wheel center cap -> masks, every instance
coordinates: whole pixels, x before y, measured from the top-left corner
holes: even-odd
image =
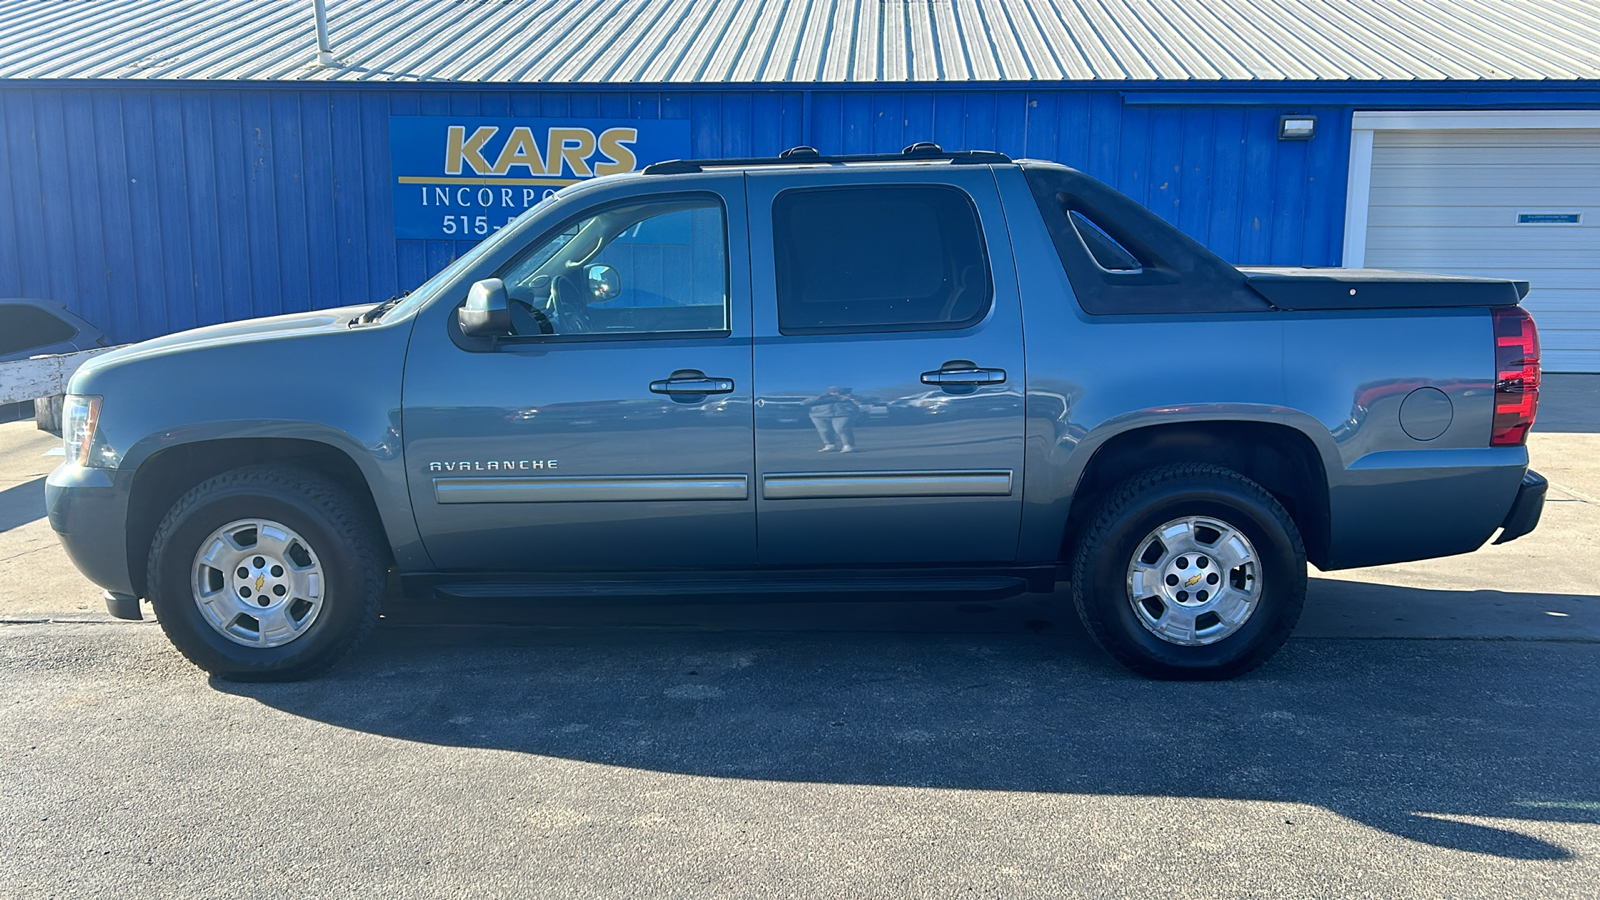
[[[263,608],[274,606],[288,598],[286,566],[280,561],[271,557],[256,557],[262,561],[260,565],[249,559],[241,562],[236,571],[232,573],[235,593],[250,607]]]
[[[1206,555],[1190,553],[1172,559],[1163,570],[1160,592],[1168,600],[1183,606],[1197,606],[1207,602],[1215,592],[1216,576],[1215,563]]]

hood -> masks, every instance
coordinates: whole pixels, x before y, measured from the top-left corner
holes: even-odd
[[[348,328],[348,322],[373,305],[361,305],[296,313],[222,323],[172,334],[148,340],[124,349],[128,352],[146,352],[218,341],[229,342],[245,339],[291,336],[309,331],[325,331],[332,327]]]
[[[356,333],[349,321],[371,308],[370,302],[359,306],[349,306],[283,315],[270,315],[264,319],[244,319],[239,322],[226,322],[176,333],[100,354],[82,365],[72,377],[68,391],[81,392],[80,384],[85,384],[97,375],[138,362],[184,356],[200,351],[218,351],[236,354],[264,343],[316,336],[325,339]]]
[[[86,362],[80,371],[90,371],[142,359],[207,348],[289,338],[308,335],[344,332],[349,330],[349,321],[373,305],[352,306],[228,322],[162,336],[99,355]]]

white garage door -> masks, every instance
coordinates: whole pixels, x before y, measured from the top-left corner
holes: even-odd
[[[1530,281],[1533,289],[1524,303],[1539,325],[1546,372],[1600,372],[1600,129],[1565,130],[1423,131],[1377,131],[1374,135],[1365,266],[1501,277]]]

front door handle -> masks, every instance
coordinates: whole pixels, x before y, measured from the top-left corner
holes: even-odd
[[[697,395],[724,394],[733,392],[735,387],[733,379],[709,377],[699,370],[677,370],[667,379],[650,382],[649,388],[651,392],[672,395]]]
[[[971,386],[1001,384],[1007,380],[1007,374],[1004,369],[978,367],[971,364],[956,366],[947,363],[945,368],[922,373],[921,380],[924,384],[938,386]]]

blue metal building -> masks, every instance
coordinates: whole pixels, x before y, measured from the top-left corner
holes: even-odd
[[[1440,0],[1414,9],[1378,0],[830,0],[704,1],[513,0],[503,3],[331,1],[322,61],[309,1],[149,0],[55,4],[0,0],[0,295],[57,297],[121,342],[230,319],[377,300],[418,284],[472,244],[476,221],[420,225],[418,203],[504,197],[662,155],[752,156],[805,144],[830,152],[895,151],[916,140],[1063,161],[1114,184],[1236,263],[1288,265],[1393,264],[1476,271],[1474,239],[1499,246],[1526,233],[1565,252],[1533,275],[1553,367],[1600,371],[1600,11],[1584,0]],[[1502,188],[1493,172],[1555,144],[1564,156],[1519,171],[1530,192],[1456,210],[1440,194],[1480,177],[1487,197]],[[517,122],[537,123],[538,145],[521,157],[504,146]],[[399,170],[443,157],[447,143],[458,169],[411,176]],[[1315,120],[1311,138],[1284,132],[1284,117]],[[606,128],[620,135],[625,158],[604,155]],[[565,124],[582,131],[563,167]],[[437,136],[440,151],[421,149],[419,133]],[[1447,230],[1481,213],[1483,225]]]

